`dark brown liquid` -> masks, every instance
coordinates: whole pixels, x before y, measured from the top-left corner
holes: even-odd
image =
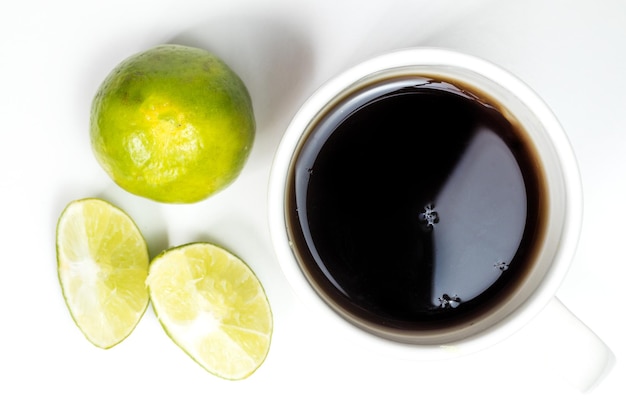
[[[402,78],[370,86],[340,103],[325,115],[299,150],[293,166],[288,193],[288,213],[291,238],[303,268],[312,284],[339,308],[368,322],[399,329],[413,330],[437,328],[468,322],[497,305],[519,286],[542,231],[542,181],[534,153],[526,137],[495,108],[472,94],[447,82],[418,78]]]

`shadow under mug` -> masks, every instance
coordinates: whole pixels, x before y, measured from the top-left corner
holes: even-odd
[[[523,82],[505,70],[487,61],[455,51],[431,48],[414,48],[392,52],[372,58],[345,71],[327,82],[305,102],[290,123],[275,154],[270,177],[268,201],[270,231],[274,248],[283,272],[295,291],[318,316],[341,327],[346,337],[396,356],[419,359],[445,358],[470,353],[498,343],[532,322],[539,322],[534,337],[551,338],[550,342],[541,341],[559,367],[575,385],[584,390],[594,385],[610,367],[614,356],[603,342],[562,305],[555,295],[567,272],[576,250],[582,219],[582,194],[578,168],[572,148],[560,124],[546,104]],[[482,93],[496,101],[501,111],[521,125],[532,141],[543,168],[549,203],[546,212],[545,233],[524,281],[506,301],[470,324],[432,332],[402,332],[368,324],[340,309],[307,279],[289,232],[288,188],[294,158],[311,131],[324,115],[339,102],[364,87],[378,81],[408,76],[440,78],[455,81]]]

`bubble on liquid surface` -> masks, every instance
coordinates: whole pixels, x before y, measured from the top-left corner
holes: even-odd
[[[439,215],[437,211],[435,211],[435,206],[432,204],[427,204],[419,215],[419,219],[423,224],[424,222],[427,227],[431,228],[439,222]]]
[[[447,294],[444,294],[440,297],[438,297],[439,305],[440,308],[445,308],[443,309],[452,308],[457,308],[461,303],[461,298],[456,295],[452,296],[451,296]]]
[[[509,264],[505,261],[499,261],[495,263],[494,264],[494,268],[495,268],[503,272],[509,269]]]

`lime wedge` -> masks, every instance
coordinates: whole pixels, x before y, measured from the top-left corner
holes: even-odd
[[[191,243],[164,251],[153,260],[150,266],[147,281],[153,307],[162,326],[171,339],[194,360],[211,373],[226,379],[236,380],[248,377],[264,362],[269,350],[273,326],[272,312],[262,285],[251,269],[239,258],[223,248],[207,243]]]
[[[57,224],[56,242],[58,274],[62,292],[71,315],[79,328],[90,342],[101,348],[108,349],[125,339],[133,330],[146,310],[149,300],[148,292],[145,284],[149,263],[148,249],[145,240],[134,222],[125,212],[105,201],[93,198],[72,201],[62,213]]]

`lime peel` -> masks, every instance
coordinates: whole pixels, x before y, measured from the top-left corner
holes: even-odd
[[[205,199],[229,186],[241,173],[252,148],[256,127],[251,98],[245,85],[238,75],[216,56],[205,50],[188,46],[168,44],[157,46],[129,57],[116,66],[101,84],[93,99],[90,118],[90,138],[95,157],[107,174],[122,188],[131,193],[164,203],[192,203]]]

